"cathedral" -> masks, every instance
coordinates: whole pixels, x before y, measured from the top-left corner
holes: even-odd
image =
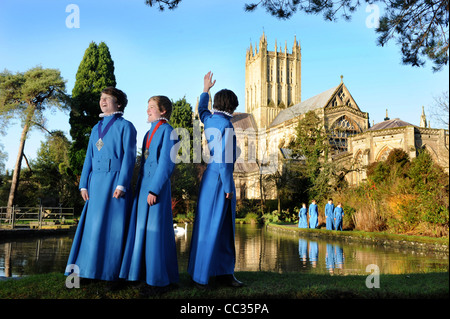
[[[239,157],[235,165],[234,177],[236,186],[237,199],[259,199],[263,191],[267,200],[276,198],[276,188],[264,182],[264,191],[262,185],[264,175],[277,173],[286,161],[291,159],[289,147],[290,142],[294,140],[298,123],[308,111],[314,111],[323,122],[324,126],[330,133],[329,140],[332,150],[332,161],[339,161],[348,169],[354,168],[345,176],[350,185],[356,185],[366,178],[365,167],[376,161],[384,160],[393,148],[402,148],[413,160],[421,149],[426,148],[436,162],[449,172],[449,130],[429,128],[423,108],[419,127],[396,118],[391,120],[386,113],[385,121],[370,126],[368,113],[360,109],[343,80],[343,75],[335,87],[327,88],[321,93],[302,101],[301,92],[301,49],[296,37],[290,54],[285,43],[284,51],[275,44],[274,51],[269,51],[264,33],[255,47],[251,45],[246,54],[245,91],[245,113],[234,113],[232,120],[236,134]]]

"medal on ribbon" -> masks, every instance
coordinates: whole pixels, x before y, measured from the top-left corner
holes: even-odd
[[[106,126],[102,132],[103,119],[99,122],[98,127],[98,131],[99,139],[95,144],[99,152],[104,145],[103,138],[106,134],[115,121],[122,115],[120,114],[115,114],[114,116],[109,122]]]
[[[104,144],[101,138],[99,138],[99,140],[95,143],[97,144],[95,144],[98,150],[100,151]]]
[[[149,155],[149,149],[152,138],[156,131],[159,127],[161,125],[164,123],[166,123],[166,120],[160,120],[156,125],[152,133],[149,138],[150,131],[149,133],[148,131],[147,137],[146,148],[144,153],[144,157],[146,161]]]

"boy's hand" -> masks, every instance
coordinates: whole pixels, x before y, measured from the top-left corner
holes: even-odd
[[[232,199],[234,195],[234,193],[226,193],[226,199]]]
[[[121,191],[123,190],[116,189],[114,192],[113,197],[117,199],[124,196],[125,192]]]
[[[150,193],[149,194],[147,198],[147,201],[150,207],[151,206],[155,204],[157,200],[157,196],[154,195]]]
[[[210,70],[204,77],[204,88],[203,92],[206,93],[208,93],[211,87],[213,87],[216,81],[217,80],[212,81],[213,72],[212,74]]]
[[[89,196],[87,190],[81,190],[81,195],[84,201],[85,201],[89,200]]]

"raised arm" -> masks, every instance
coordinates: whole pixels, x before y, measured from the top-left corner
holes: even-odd
[[[210,70],[204,77],[204,88],[203,93],[209,93],[210,88],[213,87],[216,81],[217,80],[212,81],[213,74]]]
[[[211,113],[209,109],[208,110],[209,96],[209,91],[211,87],[213,87],[216,81],[212,81],[212,76],[214,75],[210,72],[208,72],[204,77],[204,87],[203,92],[200,97],[198,108],[198,111],[201,122],[204,123],[207,116],[211,115]]]

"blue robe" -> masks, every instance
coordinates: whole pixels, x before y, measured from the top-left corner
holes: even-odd
[[[235,249],[234,242],[235,230],[236,196],[235,186],[233,178],[234,164],[236,157],[236,139],[233,126],[228,116],[220,114],[212,114],[208,109],[209,94],[203,93],[200,98],[198,110],[201,120],[204,124],[205,133],[210,151],[210,159],[201,181],[197,207],[190,248],[188,271],[194,281],[200,284],[208,284],[210,276],[234,274],[235,260]],[[234,193],[233,199],[226,199],[225,193]]]
[[[334,204],[331,204],[327,203],[325,207],[326,225],[326,229],[329,230],[333,230],[334,220]]]
[[[131,122],[119,117],[110,128],[106,135],[102,138],[104,145],[99,151],[95,145],[99,138],[98,133],[98,123],[93,127],[90,137],[80,181],[79,187],[87,189],[89,197],[84,206],[74,238],[68,260],[68,266],[74,264],[79,267],[79,277],[112,281],[118,279],[122,259],[123,247],[126,236],[126,230],[129,219],[129,205],[131,204],[132,192],[130,185],[136,158],[136,130]],[[125,186],[126,190],[125,196],[118,199],[112,197],[117,185]],[[103,120],[103,129],[113,117],[107,115]],[[70,274],[66,271],[66,275]]]
[[[309,228],[315,229],[318,225],[318,208],[316,204],[311,204],[309,207],[309,217],[310,215],[309,222]]]
[[[318,259],[318,243],[315,241],[310,241],[309,244],[309,259],[312,266],[314,269],[317,265]]]
[[[342,208],[340,207],[336,207],[334,211],[335,223],[335,230],[342,230],[342,224],[344,213]]]
[[[338,245],[335,245],[335,252],[336,268],[343,268],[344,259],[344,255],[342,247]]]
[[[170,178],[175,166],[174,160],[177,153],[176,140],[170,138],[173,128],[165,122],[157,129],[152,139],[149,150],[149,155],[146,160],[142,155],[140,171],[136,188],[136,194],[133,204],[128,235],[121,269],[119,277],[132,281],[145,281],[148,285],[161,287],[178,282],[179,278],[176,247],[173,225]],[[157,195],[157,203],[151,206],[148,205],[147,198],[150,192]],[[147,139],[153,131],[157,122],[153,122],[151,128],[144,138],[142,154],[144,154]]]
[[[302,207],[299,212],[299,221],[298,228],[308,228],[307,217],[307,209]]]
[[[325,259],[326,267],[329,271],[330,273],[334,272],[335,264],[335,252],[334,245],[329,243],[327,243],[326,246],[326,254]]]
[[[306,239],[299,239],[299,256],[300,260],[304,262],[307,260],[308,252],[307,250],[308,242]]]

